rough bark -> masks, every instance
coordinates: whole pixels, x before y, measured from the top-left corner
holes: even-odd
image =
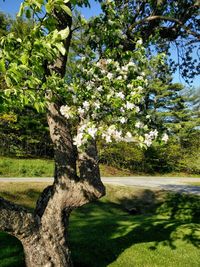
[[[34,213],[32,214],[26,210],[1,198],[0,201],[0,229],[16,236],[22,243],[24,248],[26,264],[29,267],[53,266],[58,267],[71,267],[72,265],[68,243],[68,219],[72,210],[100,197],[105,194],[105,190],[100,178],[100,174],[98,164],[97,152],[95,142],[91,142],[85,150],[79,153],[73,145],[70,127],[62,117],[56,104],[50,102],[49,106],[48,119],[51,137],[54,145],[55,155],[55,175],[54,183],[43,191],[37,203]],[[77,175],[76,166],[77,161],[79,161],[80,176]]]
[[[100,178],[96,147],[94,142],[91,142],[84,152],[79,153],[73,143],[71,132],[71,126],[66,121],[60,113],[60,107],[59,98],[54,104],[49,97],[47,120],[48,119],[50,134],[54,147],[55,166],[54,183],[46,188],[39,197],[33,214],[22,208],[0,198],[0,230],[8,232],[18,238],[23,244],[25,255],[25,259],[27,267],[71,267],[72,263],[68,246],[68,219],[72,210],[100,197],[105,194],[105,190]],[[67,58],[67,52],[65,56],[60,55],[53,64],[46,66],[46,75],[50,75],[52,70],[62,77],[65,75],[65,70]],[[61,30],[67,27],[71,28],[71,17],[67,16],[66,13],[54,10],[54,16],[57,21],[57,29]],[[71,38],[71,32],[64,42],[65,50],[68,51]],[[76,165],[79,160],[80,176],[77,175]],[[66,3],[69,7],[71,3]]]
[[[3,231],[7,232],[10,234],[15,236],[20,239],[26,238],[26,237],[31,235],[36,224],[34,218],[34,216],[24,208],[21,207],[2,198],[0,198],[0,230]]]

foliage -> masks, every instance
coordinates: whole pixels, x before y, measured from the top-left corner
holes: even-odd
[[[50,139],[48,127],[45,115],[40,113],[36,113],[32,108],[27,107],[21,110],[13,109],[12,113],[3,113],[0,117],[0,127],[1,125],[0,137],[2,141],[1,144],[0,154],[21,157],[53,157],[53,150],[52,145]]]
[[[63,104],[68,103],[62,110],[64,116],[71,120],[78,130],[74,129],[74,144],[79,145],[83,143],[88,139],[102,135],[108,141],[139,141],[141,145],[149,145],[157,135],[157,129],[163,129],[160,125],[164,123],[173,134],[178,132],[182,135],[181,140],[185,140],[183,127],[190,117],[185,110],[185,101],[180,93],[181,85],[171,83],[171,78],[166,59],[161,53],[159,57],[154,57],[150,48],[150,44],[156,45],[157,50],[168,51],[169,47],[169,39],[178,42],[178,38],[185,39],[188,35],[194,40],[198,40],[198,29],[197,8],[194,2],[163,1],[155,4],[151,1],[130,1],[127,5],[117,1],[113,2],[107,1],[102,3],[103,13],[88,22],[79,15],[76,22],[81,28],[78,33],[73,31],[72,47],[75,62],[71,62],[65,79],[60,78],[52,69],[47,71],[46,60],[50,65],[57,53],[65,54],[63,40],[68,36],[69,28],[62,29],[58,34],[55,28],[52,11],[55,6],[62,12],[71,15],[70,11],[58,1],[54,2],[36,1],[33,5],[32,1],[24,1],[21,7],[19,15],[25,14],[27,21],[19,17],[13,22],[10,35],[3,39],[2,44],[5,48],[5,53],[2,57],[1,65],[3,72],[5,71],[3,58],[10,62],[6,71],[7,88],[5,91],[9,99],[13,98],[17,107],[33,104],[38,111],[45,108],[47,88],[53,91],[52,101],[59,95],[59,101]],[[167,171],[176,169],[180,158],[169,151],[177,146],[177,153],[181,154],[178,146],[169,145],[163,149],[169,152],[159,152],[164,150],[156,145],[145,153],[133,145],[130,149],[125,145],[120,144],[116,149],[112,145],[106,150],[101,150],[101,160],[116,166],[134,169],[142,168],[149,171],[157,170],[162,161],[160,169]],[[12,142],[17,130],[20,137],[11,151],[21,156],[24,149],[23,143],[28,143],[30,153],[34,153],[30,143],[37,143],[40,147],[42,138],[38,136],[42,130],[36,131],[33,138],[27,137],[28,130],[21,132],[21,124],[17,122],[13,127],[9,121],[9,126],[3,136],[9,137],[8,133],[13,129],[14,133],[7,143]],[[182,20],[181,14],[188,8],[182,28],[177,20]],[[43,5],[47,12],[45,20],[39,12]],[[124,147],[126,152],[124,156],[120,155],[119,147]],[[72,5],[88,5],[88,2],[77,2]],[[35,121],[31,130],[40,128]],[[38,119],[40,118],[33,112],[31,116]],[[144,161],[142,165],[135,153]],[[20,119],[25,111],[19,111]],[[189,55],[191,48],[187,48],[187,57]],[[110,159],[106,159],[106,155],[113,155]],[[69,76],[69,68],[74,70]],[[192,19],[193,24],[187,24]],[[7,26],[2,26],[5,32]],[[37,62],[36,67],[30,68]],[[12,63],[8,60],[12,56]],[[114,155],[117,151],[118,159]],[[124,104],[124,95],[127,102]],[[158,16],[153,18],[151,14]],[[181,141],[181,148],[184,141]],[[176,28],[176,33],[172,30]],[[81,37],[81,42],[77,40]],[[110,95],[110,99],[106,99]]]
[[[169,0],[163,0],[157,1],[147,0],[143,1],[135,0],[125,2],[118,0],[116,2],[115,10],[117,10],[118,17],[123,25],[123,30],[124,38],[121,43],[126,51],[135,49],[134,42],[135,38],[141,37],[148,48],[154,51],[165,51],[170,56],[170,50],[173,46],[177,52],[177,61],[172,57],[168,57],[169,66],[172,72],[178,67],[179,72],[187,82],[191,82],[194,76],[199,74],[198,55],[197,58],[193,56],[193,50],[198,53],[200,37],[199,18],[199,3],[195,0],[183,0],[179,1]],[[107,23],[110,19],[109,15],[110,13],[108,9],[113,4],[109,2],[104,3],[104,8],[108,16],[105,17]]]
[[[90,45],[90,39],[87,45],[88,51],[85,51],[85,57],[81,57],[81,62],[76,62],[78,68],[70,84],[66,83],[64,78],[58,74],[53,66],[55,57],[59,54],[63,57],[67,52],[64,46],[64,41],[69,35],[69,25],[59,31],[57,30],[52,12],[53,8],[58,8],[59,12],[63,12],[70,16],[71,14],[67,7],[59,1],[44,3],[41,1],[34,3],[26,0],[21,6],[19,15],[25,14],[27,18],[32,18],[32,31],[22,38],[15,38],[15,34],[11,32],[2,41],[1,69],[4,74],[7,87],[5,94],[9,99],[9,103],[12,99],[16,105],[21,105],[26,106],[32,104],[38,111],[43,110],[48,102],[53,101],[65,101],[67,104],[60,109],[61,113],[73,126],[74,143],[78,148],[83,145],[90,139],[95,139],[101,135],[107,142],[118,141],[136,142],[142,146],[150,146],[153,140],[160,136],[163,141],[167,141],[167,135],[160,135],[155,127],[151,127],[151,117],[146,115],[144,123],[138,121],[138,117],[142,119],[140,115],[140,108],[138,104],[143,101],[143,95],[142,91],[152,82],[152,77],[151,73],[156,72],[158,66],[164,65],[164,54],[159,54],[156,56],[146,56],[141,40],[135,42],[136,51],[132,52],[124,52],[118,45],[118,36],[119,30],[117,26],[113,32],[109,24],[105,29],[109,35],[113,35],[113,41],[117,47],[112,49],[106,47],[102,54],[98,56]],[[91,30],[97,37],[96,28],[96,20],[91,20],[90,25],[89,40],[91,37]],[[43,5],[46,10],[45,19],[38,19],[37,12],[39,13]],[[104,35],[100,37],[100,44],[104,46],[104,41],[107,42]],[[116,59],[116,48],[120,55]]]
[[[165,144],[161,145],[157,143],[155,143],[150,147],[146,150],[139,148],[136,146],[128,144],[122,142],[117,144],[115,143],[106,145],[102,142],[99,143],[100,158],[100,162],[113,166],[120,168],[130,169],[132,172],[154,174],[161,173],[176,173],[199,174],[200,172],[199,164],[200,156],[200,151],[199,147],[200,143],[199,134],[199,130],[193,130],[193,132],[188,133],[188,136],[184,135],[184,138],[178,139],[179,136],[177,135],[173,137],[171,136],[169,141]]]

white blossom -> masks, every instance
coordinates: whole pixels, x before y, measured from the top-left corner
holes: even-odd
[[[113,74],[112,73],[108,73],[107,76],[108,79],[112,79],[113,78]]]
[[[121,92],[117,93],[116,92],[116,96],[122,99],[126,98],[125,97],[123,93]]]
[[[128,120],[126,118],[122,117],[118,120],[123,124]]]
[[[149,132],[149,136],[152,138],[157,138],[158,134],[158,132],[156,128],[155,130],[153,130]]]
[[[93,138],[95,137],[97,132],[97,128],[94,126],[92,126],[88,128],[87,131],[89,135]]]
[[[76,135],[73,139],[73,144],[77,146],[78,147],[80,147],[83,143],[83,133],[80,133]]]
[[[100,102],[98,101],[97,100],[94,104],[95,108],[99,109],[100,107]]]
[[[141,76],[137,76],[137,80],[139,80],[143,81],[143,77]]]
[[[102,65],[100,61],[99,60],[96,64],[97,67],[101,67]]]
[[[85,111],[83,108],[79,107],[78,110],[78,112],[80,116],[84,115]]]
[[[132,103],[127,101],[126,104],[127,111],[128,110],[132,110],[135,106],[136,105]]]
[[[145,144],[148,146],[150,146],[151,145],[153,140],[157,138],[158,134],[158,133],[157,129],[151,131],[150,132],[145,134],[145,138],[144,143]]]
[[[127,72],[128,70],[128,66],[126,65],[127,66],[122,66],[121,70],[122,68],[122,72],[123,71]]]
[[[109,64],[113,61],[110,59],[108,59],[106,60],[107,64]]]
[[[112,126],[109,126],[107,131],[108,135],[111,135],[115,133],[116,127],[115,125],[110,125]]]
[[[112,141],[111,136],[107,135],[106,135],[105,139],[107,143],[113,142]]]
[[[110,133],[106,132],[107,133],[103,133],[102,136],[106,141],[108,143],[112,142],[111,135]]]
[[[140,93],[143,89],[141,86],[138,86],[137,89]]]
[[[140,108],[137,106],[135,106],[135,110],[137,114],[138,113],[140,112]]]
[[[103,87],[102,86],[98,86],[100,87],[97,87],[97,91],[99,92],[103,91]]]
[[[143,43],[142,39],[139,39],[137,42],[137,44],[142,45]]]
[[[117,141],[121,141],[122,139],[122,131],[120,131],[116,130],[113,135],[113,138]]]
[[[121,107],[120,110],[120,112],[124,113],[125,111],[123,107]]]
[[[167,142],[169,138],[169,136],[165,133],[164,133],[161,140],[165,142]]]
[[[149,134],[145,134],[145,136],[144,145],[145,143],[148,147],[151,146],[152,142],[152,139],[150,135]]]
[[[129,67],[135,67],[135,64],[132,62],[130,62],[126,65]]]
[[[90,105],[88,101],[84,101],[83,104],[83,106],[86,110],[87,108],[88,110]]]
[[[138,121],[137,123],[136,121],[135,127],[138,128],[143,128],[144,126],[144,124],[142,122]]]
[[[133,142],[134,139],[133,138],[132,134],[129,132],[127,132],[124,138],[124,141],[127,142]]]
[[[132,84],[128,84],[127,87],[128,89],[132,89],[133,85]]]
[[[68,119],[72,117],[73,116],[71,110],[72,109],[68,106],[66,105],[64,106],[65,105],[61,106],[60,111],[63,116]]]
[[[115,23],[109,19],[108,22],[109,25],[111,26]]]

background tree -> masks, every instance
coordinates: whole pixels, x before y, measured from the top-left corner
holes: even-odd
[[[124,27],[123,31],[126,37],[123,43],[125,50],[134,49],[134,42],[135,36],[140,36],[148,47],[150,43],[158,51],[164,51],[170,55],[170,47],[176,47],[178,59],[176,63],[171,57],[169,61],[172,72],[177,65],[181,74],[188,82],[192,80],[194,76],[199,74],[199,58],[198,54],[200,37],[199,18],[198,14],[199,6],[199,1],[193,0],[183,0],[179,1],[167,0],[158,0],[154,1],[148,0],[142,1],[134,0],[122,1],[115,1],[116,5],[117,13],[121,15],[120,19],[123,20]],[[197,53],[197,58],[192,55],[195,50]]]
[[[13,107],[11,111],[10,108],[5,108],[5,99],[2,98],[4,94],[3,89],[5,86],[2,79],[1,87],[1,91],[2,97],[0,106],[2,111],[0,117],[0,131],[1,145],[0,154],[4,156],[31,157],[53,157],[53,152],[49,134],[48,125],[46,119],[46,114],[40,110],[39,114],[34,108],[29,105],[24,104],[24,106],[20,105]],[[33,27],[33,21],[29,18],[16,17],[15,19],[10,19],[5,14],[1,14],[3,22],[2,21],[1,28],[2,26],[1,37],[6,35],[11,31],[16,39],[20,38],[23,42],[32,29]]]

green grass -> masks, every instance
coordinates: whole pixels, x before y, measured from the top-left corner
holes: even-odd
[[[53,160],[37,159],[21,159],[13,158],[1,157],[0,160],[0,177],[52,177],[52,176],[54,172],[54,164]],[[102,177],[103,176],[128,176],[133,175],[132,173],[126,170],[122,170],[109,166],[104,165],[100,165],[100,169]]]
[[[21,159],[4,157],[0,157],[0,177],[52,177],[54,170],[54,164],[53,160],[37,159]],[[100,165],[100,168],[101,176],[107,177],[118,176],[134,176],[147,175],[160,176],[167,177],[165,176],[184,177],[184,176],[191,177],[200,177],[199,175],[194,175],[183,173],[176,173],[160,174],[156,173],[156,174],[137,173],[133,173],[127,170],[124,170],[120,169],[110,166],[104,165]]]
[[[119,187],[107,186],[107,196],[97,202],[89,204],[73,212],[70,223],[70,241],[72,252],[72,256],[76,267],[169,267],[195,267],[200,266],[200,227],[199,223],[200,215],[200,198],[195,196],[182,195],[134,188]],[[33,184],[29,188],[26,183],[18,185],[11,183],[0,183],[1,192],[0,195],[25,206],[32,209],[39,194],[46,184]],[[4,267],[23,266],[23,260],[22,249],[17,240],[5,234],[1,233],[0,238],[0,266]],[[134,207],[136,215],[131,215],[127,210],[131,210]]]
[[[54,167],[53,165],[53,161],[51,160],[31,159],[21,159],[11,158],[1,157],[0,160],[0,176],[7,177],[43,177],[52,176]]]

